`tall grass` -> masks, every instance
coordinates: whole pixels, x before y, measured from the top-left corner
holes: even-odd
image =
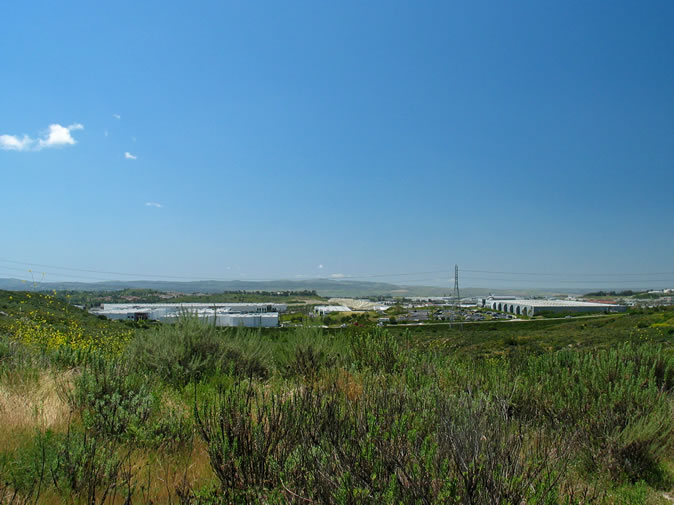
[[[5,391],[18,392],[34,401],[46,383],[61,384],[55,406],[63,422],[41,425],[27,417],[17,444],[0,448],[0,503],[46,503],[62,501],[73,503],[193,503],[460,504],[524,504],[645,503],[654,488],[666,490],[673,485],[666,469],[672,461],[674,361],[651,344],[623,345],[608,349],[571,350],[488,359],[457,356],[418,345],[409,334],[397,337],[379,328],[330,334],[316,328],[271,334],[249,329],[219,329],[185,317],[174,326],[162,325],[138,334],[120,356],[74,349],[38,350],[0,338],[0,405]],[[183,461],[182,477],[168,478],[177,460]]]

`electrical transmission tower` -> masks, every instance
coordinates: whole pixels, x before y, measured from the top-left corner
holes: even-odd
[[[454,290],[453,296],[454,300],[454,308],[458,310],[459,308],[460,310],[460,303],[459,280],[459,269],[457,264],[455,264]]]

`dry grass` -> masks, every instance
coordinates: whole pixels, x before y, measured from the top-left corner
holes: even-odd
[[[363,391],[363,387],[362,380],[345,370],[340,369],[336,380],[336,388],[340,391],[351,401],[355,401],[361,398]]]
[[[5,376],[0,383],[0,424],[3,428],[0,432],[0,447],[12,450],[20,439],[19,434],[29,432],[33,433],[37,430],[44,431],[48,429],[57,431],[66,430],[71,411],[59,394],[59,387],[69,387],[72,381],[72,372],[59,372],[58,374],[43,370],[35,374],[26,373],[22,374],[15,373],[10,376]]]
[[[211,469],[205,446],[200,441],[191,448],[177,452],[164,451],[160,450],[147,452],[136,451],[132,454],[129,466],[124,469],[132,473],[131,483],[134,488],[132,502],[142,505],[172,503],[180,503],[180,493],[189,494],[189,490],[196,490],[215,482],[215,477]],[[48,505],[58,505],[65,502],[64,497],[53,488],[45,487],[37,498],[33,496],[24,497],[14,492],[11,488],[5,487],[0,482],[0,503]],[[128,502],[125,494],[126,486],[120,481],[120,488],[108,496],[103,503],[107,505],[123,505]],[[85,496],[69,496],[67,502],[75,504],[86,503]]]
[[[133,467],[134,479],[137,485],[134,502],[143,503],[169,503],[177,501],[176,495],[179,490],[197,489],[214,482],[215,476],[211,468],[208,454],[204,443],[200,440],[195,440],[193,446],[177,452],[161,450],[143,453],[136,453],[133,458]]]
[[[69,423],[75,421],[63,394],[63,389],[72,387],[75,371],[57,372],[46,370],[37,371],[24,370],[4,375],[0,380],[0,447],[5,453],[21,450],[22,444],[37,431],[67,432]],[[132,474],[132,481],[135,485],[134,503],[177,503],[179,491],[185,492],[215,482],[205,445],[196,437],[191,445],[182,449],[132,450],[126,470]],[[35,501],[35,496],[22,497],[0,482],[0,503],[26,503]],[[64,497],[51,487],[44,487],[36,503],[48,505],[63,503]],[[168,407],[184,414],[188,413],[187,406],[175,398],[167,395],[163,399]],[[122,491],[108,497],[104,503],[122,505],[126,501]],[[71,497],[76,504],[80,498]]]

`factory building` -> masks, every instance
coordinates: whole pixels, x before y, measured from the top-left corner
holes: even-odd
[[[506,300],[498,299],[486,299],[483,306],[491,309],[506,312],[517,315],[534,316],[545,312],[566,313],[618,312],[625,312],[626,306],[602,303],[595,303],[570,300],[547,300],[515,299]]]
[[[214,322],[218,326],[272,327],[278,325],[279,313],[287,310],[287,304],[256,303],[158,303],[156,304],[103,304],[101,308],[91,309],[90,314],[103,316],[115,320],[152,320],[164,322],[175,322],[181,315],[188,314],[205,321]]]
[[[105,311],[131,311],[136,309],[141,310],[152,310],[165,309],[170,312],[177,312],[181,310],[189,310],[212,309],[225,310],[229,312],[240,313],[282,312],[287,311],[287,304],[269,303],[148,303],[144,304],[118,303],[107,303],[102,305],[102,309],[95,309]]]
[[[197,318],[205,323],[212,324],[215,322],[215,326],[232,327],[251,327],[255,328],[264,327],[277,327],[279,324],[279,316],[278,312],[251,313],[232,313],[217,311],[215,313],[211,310],[206,309],[193,313]],[[161,319],[162,322],[171,323],[176,321],[180,317],[180,314],[170,314]]]

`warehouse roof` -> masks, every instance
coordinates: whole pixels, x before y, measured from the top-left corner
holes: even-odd
[[[610,307],[610,305],[603,303],[586,302],[573,300],[554,300],[532,299],[516,299],[512,300],[503,300],[507,305],[516,304],[534,307],[592,307],[603,308]]]

